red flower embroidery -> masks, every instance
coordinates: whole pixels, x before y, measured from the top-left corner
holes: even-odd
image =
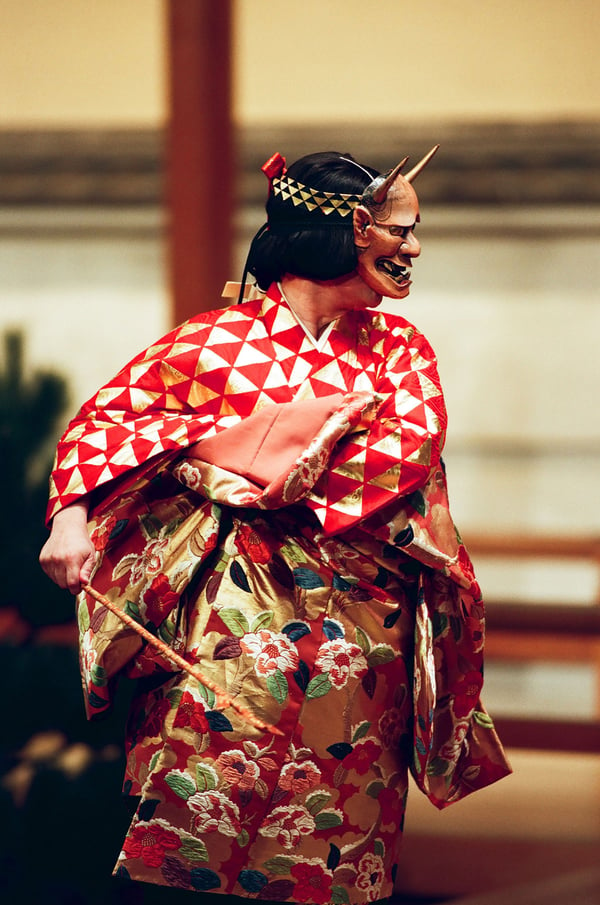
[[[180,596],[171,588],[168,578],[165,574],[161,573],[154,578],[150,586],[144,591],[143,600],[147,608],[147,619],[156,626],[160,625],[177,604]]]
[[[143,727],[140,729],[140,733],[148,737],[160,736],[165,719],[171,707],[170,703],[167,699],[163,698],[155,703],[148,715]]]
[[[454,712],[457,717],[464,717],[470,714],[477,704],[483,683],[483,678],[480,672],[475,670],[471,670],[458,681],[454,686],[452,690],[454,697],[453,708]]]
[[[165,821],[158,820],[149,822],[139,822],[133,829],[125,840],[123,847],[123,852],[127,858],[141,858],[147,867],[157,868],[162,865],[167,851],[179,849],[181,841],[178,835],[169,829]]]
[[[193,819],[193,828],[195,833],[200,836],[203,832],[218,832],[223,835],[234,837],[238,836],[241,831],[241,827],[239,810],[236,804],[229,800],[226,795],[216,789],[192,795],[188,800],[187,805],[196,815]]]
[[[342,762],[345,768],[354,770],[361,775],[366,774],[370,768],[377,760],[381,752],[380,744],[372,739],[366,739],[358,742],[350,753],[344,758]]]
[[[402,711],[397,708],[391,708],[383,713],[379,721],[379,729],[382,742],[385,748],[396,748],[400,742],[401,737],[406,725],[406,719]]]
[[[356,886],[367,893],[367,900],[374,901],[381,897],[379,895],[384,876],[384,868],[383,861],[381,857],[372,853],[366,853],[361,859],[359,866],[359,873],[356,882]]]
[[[299,844],[302,835],[312,835],[315,830],[315,823],[314,818],[306,808],[300,806],[296,806],[276,808],[266,816],[263,825],[259,828],[259,833],[264,836],[276,838],[279,845],[287,849],[291,849]]]
[[[96,526],[96,527],[91,534],[91,540],[98,552],[104,550],[107,545],[110,535],[117,523],[117,519],[113,514],[111,516]]]
[[[240,790],[248,791],[253,789],[259,776],[260,770],[256,763],[248,760],[243,752],[239,750],[232,751],[223,753],[216,759],[216,766],[221,772],[226,781],[235,786],[239,786]]]
[[[193,697],[191,693],[186,691],[183,694],[177,710],[174,722],[174,727],[183,728],[188,727],[199,733],[203,733],[208,731],[209,725],[206,718],[204,705]]]
[[[331,890],[332,876],[322,868],[320,864],[314,864],[306,862],[301,862],[293,866],[290,871],[291,876],[297,881],[293,892],[294,900],[300,902],[310,902],[316,905],[324,905],[331,900]]]
[[[263,629],[256,633],[249,633],[239,640],[243,652],[250,654],[255,658],[254,667],[257,674],[261,676],[268,676],[274,674],[278,669],[283,672],[295,670],[298,666],[299,658],[297,650],[284,633],[274,633]]]
[[[240,553],[248,556],[251,561],[256,563],[265,564],[271,559],[271,551],[266,543],[254,529],[248,524],[241,525],[235,538],[235,545]]]
[[[303,793],[317,786],[321,779],[321,773],[317,766],[311,761],[305,761],[301,763],[288,763],[283,766],[279,779],[278,784],[280,788],[293,794]]]
[[[329,675],[330,682],[338,689],[343,688],[350,677],[360,677],[368,671],[368,664],[362,649],[357,645],[342,639],[335,639],[323,643],[318,652],[315,663],[316,667]]]

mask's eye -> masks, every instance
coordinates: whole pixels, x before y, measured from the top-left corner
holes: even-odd
[[[411,231],[413,231],[416,225],[414,224],[410,226],[404,227],[397,225],[388,227],[389,232],[392,236],[401,238],[406,239]]]

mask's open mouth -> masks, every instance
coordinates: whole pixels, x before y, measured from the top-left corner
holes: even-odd
[[[376,269],[388,276],[395,282],[399,284],[410,279],[410,272],[408,268],[397,264],[386,258],[379,258],[376,262]]]

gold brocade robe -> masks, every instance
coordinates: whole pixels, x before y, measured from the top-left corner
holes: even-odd
[[[139,690],[128,727],[126,791],[141,798],[116,870],[133,878],[193,890],[229,893],[267,900],[315,903],[366,903],[391,895],[401,837],[409,771],[434,804],[440,808],[510,772],[488,715],[480,704],[485,615],[471,564],[450,519],[441,451],[447,421],[434,356],[425,339],[401,318],[369,311],[344,315],[316,342],[306,334],[274,286],[264,300],[195,318],[141,355],[83,408],[59,447],[52,487],[55,507],[94,489],[92,536],[100,555],[93,585],[201,669],[204,674],[282,734],[278,737],[251,727],[232,709],[220,710],[210,689],[171,665],[84,593],[79,600],[82,675],[89,716],[109,707],[112,686],[120,673],[140,677]]]

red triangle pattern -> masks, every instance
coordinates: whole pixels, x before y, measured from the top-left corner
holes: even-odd
[[[344,316],[320,348],[307,335],[275,285],[263,299],[199,315],[168,334],[136,358],[90,400],[70,424],[59,445],[51,483],[49,517],[75,499],[161,453],[182,448],[239,422],[267,401],[278,403],[358,391],[374,391],[382,398],[374,423],[362,425],[334,448],[327,473],[306,499],[329,533],[341,530],[424,483],[438,460],[445,427],[445,411],[433,353],[424,337],[401,317],[372,311],[356,311]]]

